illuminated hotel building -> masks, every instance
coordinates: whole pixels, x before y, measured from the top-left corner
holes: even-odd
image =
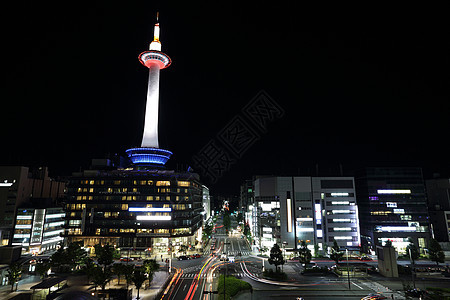
[[[363,248],[372,249],[377,245],[383,245],[387,240],[391,240],[393,245],[399,253],[404,253],[410,239],[422,250],[426,248],[429,237],[429,221],[424,181],[421,168],[402,168],[366,168],[358,171],[355,178],[356,182],[361,227],[361,231]]]
[[[315,243],[322,249],[333,244],[335,239],[341,247],[358,251],[360,242],[359,231],[358,210],[356,201],[355,188],[353,177],[261,177],[254,180],[254,202],[249,207],[248,218],[251,222],[250,226],[256,234],[256,243],[261,247],[271,248],[276,243],[283,245],[288,252],[299,248],[300,241],[304,240],[312,251]]]
[[[179,172],[165,169],[165,164],[173,152],[159,148],[158,130],[159,74],[161,69],[168,67],[171,62],[170,58],[162,52],[159,37],[160,30],[158,22],[154,29],[154,39],[150,45],[150,50],[139,54],[139,61],[149,69],[149,77],[145,121],[141,146],[125,150],[131,162],[126,168],[116,167],[108,160],[103,161],[103,166],[97,166],[83,172],[73,174],[68,184],[66,235],[69,241],[84,241],[84,246],[92,246],[98,243],[109,243],[127,252],[145,254],[175,254],[181,244],[191,247],[200,246],[203,208],[202,199],[202,185],[197,174],[189,171]]]

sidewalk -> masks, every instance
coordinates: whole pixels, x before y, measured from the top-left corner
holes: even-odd
[[[39,276],[36,276],[32,275],[34,276],[24,276],[24,279],[20,280],[18,286],[17,292],[10,292],[11,288],[11,286],[10,285],[4,286],[0,286],[0,299],[10,299],[17,295],[21,293],[32,293],[31,287],[36,284],[42,281]]]

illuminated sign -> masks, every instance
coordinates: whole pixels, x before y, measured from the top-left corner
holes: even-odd
[[[292,200],[289,198],[287,198],[286,201],[287,207],[286,205],[287,213],[287,232],[292,232]]]
[[[397,207],[397,203],[395,202],[386,202],[387,207],[396,208]]]
[[[314,228],[309,228],[302,227],[298,228],[298,231],[301,232],[313,232],[314,230]]]
[[[393,213],[396,214],[404,214],[405,213],[404,209],[393,209]]]
[[[331,193],[331,196],[334,197],[345,197],[349,196],[349,193],[337,192],[335,193]]]
[[[128,211],[133,212],[170,212],[173,210],[170,208],[152,208],[134,207],[130,207],[128,210]]]
[[[411,190],[405,190],[400,189],[396,190],[377,190],[377,193],[380,194],[410,194],[411,192]]]
[[[136,216],[136,220],[167,220],[171,220],[171,216],[152,216],[142,215],[140,216]]]
[[[321,206],[320,203],[316,203],[315,206],[315,210],[316,224],[322,224]]]

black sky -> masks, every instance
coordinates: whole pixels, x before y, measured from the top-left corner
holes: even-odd
[[[341,162],[346,175],[359,166],[422,166],[427,177],[434,172],[449,175],[449,29],[442,7],[418,7],[414,11],[401,9],[395,12],[391,8],[311,9],[291,3],[269,6],[234,3],[160,5],[144,2],[123,3],[96,2],[87,6],[74,3],[55,6],[34,2],[9,9],[5,25],[3,66],[6,77],[2,113],[2,137],[0,164],[48,165],[53,176],[64,175],[89,166],[91,158],[103,157],[108,153],[123,153],[125,149],[139,145],[142,132],[148,73],[136,58],[151,42],[156,10],[160,11],[161,37],[164,52],[172,58],[173,64],[161,73],[160,96],[160,143],[175,153],[170,163],[193,164],[192,157],[226,125],[262,88],[286,111],[283,117],[269,124],[268,130],[218,182],[209,186],[217,193],[237,194],[241,181],[256,174],[298,175],[314,175],[318,163],[320,175],[331,175]]]

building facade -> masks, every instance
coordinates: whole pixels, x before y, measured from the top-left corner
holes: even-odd
[[[275,242],[280,244],[288,251],[293,251],[299,247],[301,241],[305,241],[309,248],[313,250],[316,243],[320,249],[326,249],[336,240],[341,247],[357,250],[360,245],[358,215],[354,182],[353,177],[261,177],[254,180],[254,203],[250,205],[247,217],[250,221],[250,227],[255,238],[255,243],[262,248],[271,248]]]
[[[356,189],[359,206],[359,217],[364,248],[375,250],[375,246],[383,245],[389,239],[393,245],[399,253],[404,253],[410,238],[422,250],[426,248],[429,237],[429,221],[424,181],[421,168],[367,168],[359,170],[356,177]]]
[[[15,221],[12,243],[13,246],[22,246],[22,253],[27,253],[38,254],[46,251],[55,250],[63,244],[63,239],[62,234],[64,233],[65,215],[63,208],[59,207],[54,207],[52,208],[21,208],[17,210]]]
[[[202,187],[197,174],[188,172],[183,173],[166,170],[145,169],[141,167],[133,169],[101,171],[90,170],[74,174],[70,179],[67,190],[66,217],[66,235],[69,242],[78,241],[83,241],[85,247],[108,243],[122,249],[131,249],[135,252],[147,251],[146,254],[171,254],[176,252],[182,244],[193,248],[201,239],[202,214],[203,210],[202,197]]]
[[[55,201],[64,197],[65,187],[66,182],[51,179],[48,175],[48,169],[44,167],[33,169],[22,166],[0,166],[0,237],[1,245],[11,245],[13,231],[15,223],[15,217],[17,209],[23,205],[27,205],[33,198],[51,199]]]
[[[440,242],[450,242],[450,179],[446,178],[441,179],[434,179],[426,180],[426,185],[428,204],[431,226],[431,232],[434,238]]]
[[[203,210],[202,215],[203,213],[203,220],[204,222],[208,220],[211,216],[211,202],[209,190],[205,185],[202,185],[202,198]]]

